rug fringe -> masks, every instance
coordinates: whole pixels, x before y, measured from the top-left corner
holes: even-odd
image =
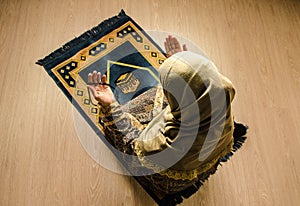
[[[125,11],[122,9],[119,13],[119,14],[104,21],[98,25],[87,31],[78,37],[75,38],[64,45],[47,56],[42,59],[38,60],[36,64],[46,67],[45,66],[51,63],[51,65],[54,61],[56,65],[60,63],[61,62],[56,62],[61,59],[62,59],[61,56],[65,55],[72,56],[82,49],[83,48],[93,43],[99,39],[99,37],[100,37],[110,32],[110,27],[118,22],[123,23],[123,20],[127,20],[131,18],[130,17],[126,15]]]
[[[220,159],[213,169],[204,175],[202,179],[198,181],[193,185],[186,189],[180,192],[168,195],[160,201],[159,206],[174,206],[183,202],[183,200],[188,198],[190,197],[197,192],[204,183],[204,182],[208,180],[208,178],[216,172],[219,165],[222,166],[221,163],[223,162],[227,162],[233,155],[237,150],[241,148],[246,139],[246,135],[248,128],[248,126],[239,123],[235,123],[235,130],[239,130],[243,132],[238,132],[234,133],[234,143],[232,151]],[[239,136],[242,134],[244,136]]]
[[[247,131],[249,128],[248,126],[240,123],[234,122],[234,131],[233,136],[236,137],[241,137],[246,135]]]

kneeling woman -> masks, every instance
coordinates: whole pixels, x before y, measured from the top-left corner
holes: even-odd
[[[95,98],[100,103],[100,116],[103,122],[107,139],[120,151],[132,157],[128,163],[135,176],[142,175],[149,183],[150,188],[162,194],[181,194],[186,197],[195,192],[209,176],[215,172],[217,167],[221,161],[226,161],[241,144],[238,138],[245,134],[246,128],[241,132],[236,131],[234,136],[235,125],[240,126],[234,123],[231,108],[231,103],[236,93],[231,82],[217,71],[213,63],[203,56],[187,51],[185,46],[182,52],[176,38],[168,37],[165,45],[169,56],[159,69],[160,81],[162,88],[162,93],[168,102],[168,106],[156,114],[146,126],[140,123],[135,117],[128,113],[124,113],[116,100],[112,91],[106,83],[106,76],[96,72],[89,74],[88,80],[95,86],[89,86]]]

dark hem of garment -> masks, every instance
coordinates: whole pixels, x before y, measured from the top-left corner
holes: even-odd
[[[157,204],[161,206],[174,206],[183,202],[183,200],[188,198],[195,194],[208,178],[212,175],[217,171],[218,166],[222,165],[223,162],[227,162],[236,151],[241,148],[246,139],[246,136],[241,136],[236,133],[235,134],[234,139],[234,143],[232,151],[228,153],[228,154],[221,158],[219,160],[215,166],[209,171],[204,174],[201,175],[201,180],[198,180],[196,183],[184,190],[173,194],[169,194],[164,197],[163,199],[159,200],[156,199]],[[237,133],[245,135],[247,131],[248,127],[244,125],[235,123],[235,130],[242,130],[246,132],[242,133]]]

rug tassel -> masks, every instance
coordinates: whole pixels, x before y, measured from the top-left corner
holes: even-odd
[[[125,11],[122,9],[119,14],[104,21],[98,25],[91,29],[87,31],[83,34],[78,37],[75,38],[64,45],[47,56],[42,59],[39,60],[35,63],[37,64],[45,67],[46,65],[51,64],[55,62],[55,64],[60,64],[59,60],[60,60],[62,56],[66,55],[70,56],[70,57],[74,55],[79,51],[86,46],[91,44],[98,40],[100,36],[104,36],[102,35],[110,32],[109,28],[114,24],[118,24],[118,23],[122,24],[123,21],[130,19],[130,17],[126,15]]]

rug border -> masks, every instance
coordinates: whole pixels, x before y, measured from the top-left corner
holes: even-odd
[[[123,9],[119,13],[119,14],[106,20],[102,22],[98,25],[80,35],[80,36],[73,39],[56,50],[43,58],[38,60],[36,63],[37,64],[44,67],[47,71],[61,63],[66,59],[68,59],[73,56],[81,50],[96,42],[102,37],[114,30],[114,28],[108,28],[113,25],[118,26],[122,26],[125,22],[130,21],[137,27],[162,54],[167,58],[166,54],[154,40],[145,32],[143,28],[136,23],[131,17],[127,15]]]
[[[79,104],[72,96],[51,70],[54,67],[73,56],[81,50],[97,41],[102,37],[114,30],[114,28],[108,29],[113,23],[117,26],[120,26],[129,21],[131,21],[148,39],[166,58],[166,54],[154,40],[135,22],[132,18],[127,15],[123,9],[122,9],[118,15],[110,18],[104,21],[97,26],[87,31],[78,37],[75,38],[54,51],[42,59],[39,60],[35,63],[44,67],[49,76],[54,80],[56,84],[86,121],[91,127],[100,139],[109,147],[108,143],[101,131],[91,120],[80,106]],[[161,200],[156,196],[154,192],[148,189],[145,185],[141,183],[138,176],[133,176],[134,178],[157,204],[161,204]],[[121,157],[113,152],[123,166],[126,165]]]

